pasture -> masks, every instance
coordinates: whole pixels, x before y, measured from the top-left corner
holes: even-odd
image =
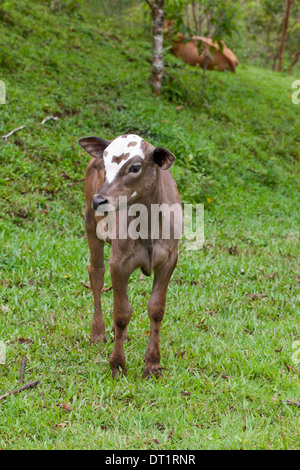
[[[300,449],[300,408],[286,401],[300,403],[299,366],[293,344],[300,339],[299,308],[299,106],[291,102],[291,83],[299,77],[240,63],[236,74],[208,72],[204,100],[200,95],[202,71],[188,66],[166,52],[164,89],[160,98],[154,97],[148,84],[151,56],[151,31],[142,23],[143,14],[136,8],[127,22],[105,17],[86,6],[79,12],[51,12],[44,3],[24,0],[0,24],[5,36],[0,52],[1,76],[7,87],[7,104],[1,105],[0,136],[22,125],[27,126],[0,143],[0,205],[1,273],[0,340],[6,343],[6,363],[0,365],[0,395],[20,387],[19,376],[21,359],[26,356],[25,382],[40,380],[38,387],[0,401],[0,449]],[[183,202],[205,204],[205,245],[201,251],[187,251],[181,243],[178,263],[169,286],[166,311],[161,330],[162,378],[147,381],[142,379],[149,328],[147,308],[152,278],[140,277],[140,270],[131,275],[129,291],[133,314],[128,330],[131,341],[125,345],[127,374],[112,380],[108,362],[113,347],[112,320],[113,291],[108,289],[103,293],[102,302],[108,340],[106,344],[90,345],[90,337],[93,303],[88,277],[89,252],[84,229],[84,173],[88,158],[76,141],[85,135],[96,135],[108,139],[131,131],[152,143],[169,148],[177,158],[172,170]],[[111,286],[107,268],[104,287]],[[40,123],[48,115],[59,119]],[[106,257],[108,269],[109,249],[107,245]]]

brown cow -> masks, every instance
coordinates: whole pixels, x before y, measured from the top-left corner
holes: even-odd
[[[148,304],[148,312],[151,324],[149,341],[145,359],[145,377],[158,374],[161,368],[159,342],[160,328],[164,313],[168,285],[177,260],[177,246],[182,230],[182,210],[179,196],[173,176],[169,170],[175,159],[172,153],[163,147],[156,148],[137,135],[122,135],[111,142],[97,137],[84,137],[79,140],[79,144],[93,157],[88,164],[86,172],[86,199],[85,222],[91,257],[91,263],[88,270],[94,297],[94,316],[92,324],[92,342],[105,341],[105,327],[101,307],[101,292],[104,280],[104,241],[109,241],[112,245],[110,259],[110,271],[114,295],[113,320],[115,339],[114,347],[110,361],[113,377],[125,369],[125,356],[122,343],[128,339],[127,329],[132,313],[127,294],[127,287],[130,274],[137,268],[141,268],[145,275],[150,275],[154,271],[153,289]],[[137,238],[132,235],[127,238],[133,219],[131,211],[136,204],[138,212],[145,208],[146,216],[144,220],[144,234]],[[106,213],[116,216],[116,233],[107,240],[100,228]],[[168,236],[162,237],[163,223],[173,206],[177,208],[177,219],[174,211],[171,221],[170,212],[168,220],[170,231]],[[152,208],[162,207],[162,211],[152,218]],[[123,206],[123,198],[127,200]],[[179,226],[180,230],[174,230]]]
[[[234,53],[227,47],[222,40],[223,50],[221,51],[218,43],[212,41],[212,39],[199,36],[193,36],[191,41],[184,43],[185,38],[180,32],[176,39],[172,41],[172,49],[175,55],[183,59],[184,62],[192,66],[199,65],[203,68],[204,66],[204,61],[206,61],[206,68],[211,70],[216,68],[220,71],[228,70],[234,73],[238,64],[238,60]],[[199,54],[198,45],[201,40],[201,51],[203,48],[203,53]],[[212,55],[210,52],[210,46],[216,48]]]

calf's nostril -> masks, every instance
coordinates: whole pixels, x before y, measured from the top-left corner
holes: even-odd
[[[99,206],[104,204],[108,202],[107,199],[104,199],[98,196],[95,196],[93,199],[93,209],[96,210]]]

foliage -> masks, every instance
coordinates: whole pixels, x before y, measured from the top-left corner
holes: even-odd
[[[175,20],[176,24],[176,30],[184,33],[195,34],[211,37],[215,40],[219,41],[231,37],[236,30],[235,19],[237,12],[237,3],[230,0],[225,0],[219,1],[213,0],[199,1],[197,2],[189,0],[170,0],[166,2],[166,17],[171,20]]]
[[[174,20],[176,25],[175,31],[180,31],[189,36],[195,34],[212,37],[217,41],[224,40],[242,60],[247,60],[257,64],[271,68],[278,51],[281,37],[283,18],[286,6],[284,2],[276,0],[248,0],[241,2],[230,0],[201,0],[197,1],[185,0],[167,0],[166,5],[166,14],[167,18]],[[292,6],[287,38],[285,58],[285,68],[288,69],[292,61],[293,56],[299,48],[300,26],[300,2],[294,1]]]
[[[244,58],[255,62],[260,65],[267,64],[270,69],[273,66],[274,60],[278,51],[281,38],[284,14],[286,7],[286,1],[280,2],[277,0],[260,0],[258,1],[246,1],[240,11],[240,19],[241,31],[240,29],[241,52]],[[300,3],[296,0],[292,5],[285,51],[285,69],[289,67],[292,61],[292,56],[296,53],[299,48],[300,28]]]

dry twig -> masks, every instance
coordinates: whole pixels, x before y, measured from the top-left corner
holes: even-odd
[[[20,373],[20,382],[23,382],[24,380],[25,371],[26,363],[26,359],[25,357],[23,358],[22,359]]]
[[[20,388],[13,391],[8,392],[5,394],[1,396],[0,395],[0,400],[4,400],[5,399],[9,396],[13,394],[15,395],[27,389],[32,388],[39,384],[39,381],[37,380],[32,382],[31,382],[25,385]]]
[[[55,121],[59,119],[57,116],[48,116],[42,120],[41,123],[42,125],[46,123],[47,121],[51,120],[55,120]]]
[[[14,129],[7,134],[2,136],[2,139],[5,141],[12,135],[16,132],[26,127],[24,126],[26,125],[23,125],[19,127]]]

